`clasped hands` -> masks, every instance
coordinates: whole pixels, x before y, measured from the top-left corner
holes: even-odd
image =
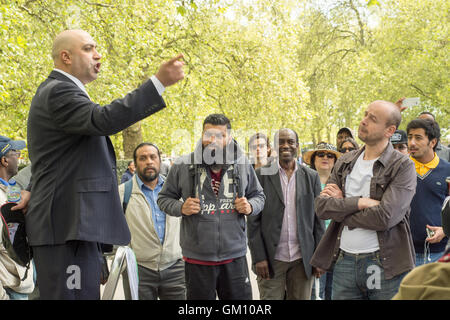
[[[189,216],[194,214],[198,214],[199,213],[201,209],[200,204],[200,200],[197,198],[188,197],[186,200],[183,204],[181,210],[182,214]],[[234,202],[235,208],[236,209],[238,213],[248,215],[252,213],[252,207],[250,203],[248,201],[246,197],[237,197]]]

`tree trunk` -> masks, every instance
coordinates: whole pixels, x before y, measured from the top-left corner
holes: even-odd
[[[123,147],[125,159],[131,159],[133,158],[133,154],[135,147],[143,141],[142,134],[142,130],[140,122],[138,122],[122,131],[123,140]]]

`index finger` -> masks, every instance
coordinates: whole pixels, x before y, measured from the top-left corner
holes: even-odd
[[[17,205],[16,205],[12,207],[11,208],[12,211],[20,210],[25,208],[25,206],[22,202],[18,202]]]
[[[180,54],[175,57],[169,60],[169,63],[173,63],[185,57],[184,56],[183,54],[182,54]]]

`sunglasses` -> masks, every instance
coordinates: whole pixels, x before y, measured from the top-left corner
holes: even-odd
[[[316,155],[317,157],[322,158],[326,156],[328,159],[332,159],[335,158],[335,155],[331,153],[323,152],[317,152]]]
[[[357,149],[353,147],[349,147],[347,148],[341,148],[339,151],[342,153],[346,153],[347,151],[351,152],[349,151],[353,151]]]

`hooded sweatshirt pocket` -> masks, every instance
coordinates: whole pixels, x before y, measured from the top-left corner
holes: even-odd
[[[241,252],[246,245],[245,236],[245,219],[235,216],[235,218],[233,219],[222,220],[221,231],[220,243],[221,255],[226,256],[233,255],[237,252]]]
[[[213,220],[207,220],[199,219],[197,226],[197,250],[203,254],[207,256],[209,255],[213,255],[217,254],[218,238],[219,237],[217,227],[217,222]]]

